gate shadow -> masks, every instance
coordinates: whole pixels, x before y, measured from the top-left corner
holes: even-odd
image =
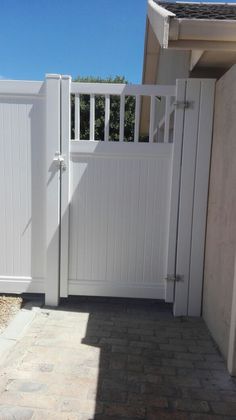
[[[136,418],[145,419],[147,409],[151,401],[153,405],[158,404],[158,387],[160,377],[155,373],[158,367],[160,354],[170,357],[170,352],[158,352],[158,339],[154,331],[164,331],[165,323],[173,319],[172,310],[172,305],[156,300],[117,298],[73,297],[67,299],[62,299],[58,309],[64,311],[71,311],[89,314],[85,336],[80,343],[100,349],[99,363],[96,359],[89,358],[83,367],[88,368],[88,377],[91,368],[97,368],[98,372],[96,392],[92,391],[88,393],[88,403],[94,404],[94,415],[85,418],[89,420],[96,420]]]

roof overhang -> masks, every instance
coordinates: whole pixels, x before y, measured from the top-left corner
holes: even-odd
[[[158,66],[160,51],[162,49],[189,51],[190,55],[189,71],[204,67],[215,68],[228,68],[236,62],[236,20],[183,18],[178,18],[175,13],[168,10],[153,0],[148,0],[146,33],[145,38],[144,65],[143,68],[143,79],[146,83],[146,73],[151,74],[151,67],[155,61],[155,66]],[[154,77],[151,77],[151,83],[155,82]],[[153,36],[157,41],[155,46],[153,40]]]
[[[148,18],[155,34],[162,48],[174,48],[175,44],[173,43],[177,42],[176,46],[179,48],[181,42],[183,41],[183,48],[189,47],[189,42],[187,45],[185,41],[193,42],[193,49],[199,49],[200,42],[206,43],[206,45],[214,45],[214,49],[218,47],[222,49],[222,43],[227,43],[229,48],[227,49],[236,50],[236,20],[202,19],[184,18],[181,19],[177,18],[175,14],[167,10],[163,7],[159,5],[153,0],[148,0]]]
[[[175,16],[175,14],[167,10],[160,6],[152,0],[148,0],[148,10],[147,12],[149,21],[158,40],[162,48],[167,48],[168,46],[169,35],[170,25],[170,18]]]

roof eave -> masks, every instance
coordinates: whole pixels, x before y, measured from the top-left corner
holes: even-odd
[[[148,0],[148,10],[147,12],[149,21],[158,40],[162,48],[168,48],[170,19],[176,16],[175,15],[175,14],[167,10],[156,3],[152,0]]]
[[[226,20],[194,19],[190,19],[186,18],[182,19],[175,18],[171,20],[169,26],[169,32],[168,41],[184,41],[188,40],[199,41],[224,42],[236,42],[236,20]]]
[[[205,51],[236,51],[236,20],[232,20],[184,18],[177,18],[175,14],[169,11],[152,0],[148,0],[148,20],[157,39],[161,47],[167,49],[186,50],[191,51],[190,69],[192,70],[196,65]],[[149,65],[147,61],[147,52],[145,49],[143,73],[143,82],[145,82],[146,67]],[[145,45],[147,44],[149,35],[148,26],[147,24]],[[160,49],[155,53],[157,64],[159,60]],[[152,83],[156,83],[153,79]]]

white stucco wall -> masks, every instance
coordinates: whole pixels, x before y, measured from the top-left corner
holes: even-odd
[[[143,79],[143,84],[153,84],[176,85],[176,79],[187,78],[189,77],[189,71],[190,51],[171,50],[167,49],[161,49],[160,46],[150,25],[149,25],[146,50]],[[149,129],[150,99],[151,98],[143,97],[142,102],[142,106],[140,128],[141,134],[147,134]],[[164,111],[164,104],[159,104],[156,111],[157,121],[162,119]]]
[[[227,360],[231,317],[232,298],[236,249],[236,64],[216,83],[216,90],[214,124],[209,196],[207,227],[205,259],[204,287],[203,302],[203,316],[212,334],[224,356]]]
[[[159,55],[159,60],[158,71],[156,77],[156,84],[167,85],[176,85],[176,79],[189,78],[189,64],[190,56],[189,51],[179,51],[175,50],[161,49]],[[162,120],[165,114],[165,99],[164,98],[157,104],[156,113],[156,120],[155,124]],[[159,141],[161,141],[162,136],[159,132]]]
[[[160,51],[158,67],[157,78],[156,83],[158,84],[171,85],[176,84],[176,79],[187,78],[189,77],[189,69],[190,53],[189,51],[185,51],[166,49],[161,49]]]

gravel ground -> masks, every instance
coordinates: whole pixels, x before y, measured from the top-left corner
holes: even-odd
[[[23,300],[21,297],[0,295],[0,334],[2,333],[5,328],[6,328],[10,321],[18,311],[21,308]]]

